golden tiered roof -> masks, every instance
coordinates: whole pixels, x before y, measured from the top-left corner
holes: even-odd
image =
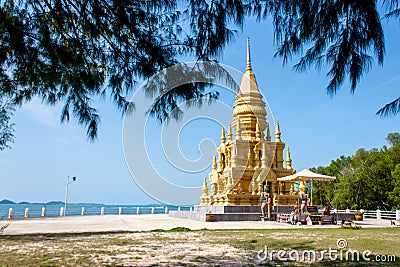
[[[247,60],[246,71],[242,79],[240,89],[235,101],[233,114],[234,120],[233,125],[235,130],[237,128],[236,124],[239,117],[248,117],[255,116],[256,121],[260,124],[260,130],[263,131],[266,129],[266,116],[265,103],[261,94],[258,88],[257,82],[251,66],[250,49],[250,42],[248,38],[247,43]],[[240,124],[244,124],[242,120]]]

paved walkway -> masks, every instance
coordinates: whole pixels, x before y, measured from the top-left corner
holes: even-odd
[[[131,215],[77,216],[36,218],[8,220],[0,220],[0,227],[9,224],[4,230],[3,235],[47,234],[48,233],[69,233],[123,231],[147,231],[157,229],[162,229],[167,230],[176,227],[185,227],[195,230],[207,228],[208,229],[268,229],[311,228],[336,228],[340,226],[336,225],[325,225],[321,226],[317,225],[309,226],[301,225],[303,226],[292,225],[285,223],[253,221],[229,222],[206,222],[184,219],[173,218],[163,214],[156,214],[154,215]],[[385,220],[365,219],[364,221],[356,223],[364,228],[388,227],[392,227],[389,220]]]

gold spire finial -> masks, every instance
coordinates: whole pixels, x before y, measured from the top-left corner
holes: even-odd
[[[247,38],[247,62],[246,71],[252,71],[251,63],[250,50],[250,40],[251,39]]]
[[[216,170],[217,166],[216,158],[216,154],[214,154],[212,168],[214,170]]]
[[[276,124],[275,137],[276,141],[275,139],[276,142],[281,142],[281,138],[280,140],[281,134],[279,125],[279,121],[277,120],[276,119]]]
[[[223,126],[222,125],[222,130],[220,139],[221,143],[225,143],[226,142],[225,131]]]
[[[291,170],[292,168],[291,164],[292,162],[290,155],[290,152],[289,147],[287,147],[286,152],[286,169],[287,169]]]
[[[270,128],[269,124],[267,124],[267,132],[266,141],[271,141]]]
[[[203,196],[207,196],[208,194],[208,187],[206,177],[204,177],[203,186],[202,190]]]
[[[230,121],[228,124],[228,141],[232,141],[232,127]]]

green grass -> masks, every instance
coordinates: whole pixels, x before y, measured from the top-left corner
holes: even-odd
[[[277,230],[273,229],[259,230],[215,230],[205,231],[204,234],[210,238],[214,239],[217,243],[224,242],[238,248],[245,248],[258,250],[263,248],[266,245],[274,249],[281,249],[285,248],[298,249],[310,249],[319,250],[331,248],[338,248],[336,243],[339,238],[346,238],[349,248],[359,250],[370,250],[376,254],[388,254],[395,255],[400,258],[400,229],[396,228],[364,229],[360,230],[336,229],[320,228],[322,229],[281,229]]]
[[[318,251],[338,248],[336,243],[339,238],[345,238],[348,244],[347,249],[362,251],[370,250],[374,256],[379,255],[393,255],[397,258],[396,262],[387,263],[386,266],[400,266],[400,228],[394,228],[350,230],[337,228],[304,229],[220,230],[202,230],[196,231],[182,227],[169,230],[157,230],[146,232],[123,233],[77,234],[58,234],[15,236],[0,236],[0,266],[122,266],[136,265],[142,263],[146,263],[149,259],[155,261],[154,265],[162,264],[166,261],[170,263],[165,265],[194,266],[206,262],[211,265],[222,265],[227,261],[231,263],[238,259],[232,256],[232,252],[242,254],[241,257],[247,261],[245,265],[257,264],[256,259],[257,252],[266,246],[271,250],[313,250]],[[350,262],[326,261],[313,264],[317,266],[358,266],[373,265],[373,262]],[[219,255],[213,255],[214,247],[223,245],[225,250]],[[210,255],[195,254],[193,247],[209,251]],[[308,266],[314,263],[292,263],[298,266]],[[170,255],[171,249],[175,253]],[[282,264],[278,260],[275,264]],[[178,243],[184,247],[179,248]]]
[[[168,230],[160,229],[149,230],[151,231],[149,232],[188,232],[193,231],[189,228],[183,227],[176,227]]]

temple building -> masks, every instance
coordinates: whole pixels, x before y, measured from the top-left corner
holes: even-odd
[[[260,195],[266,189],[270,195],[273,205],[294,205],[298,197],[294,191],[294,182],[278,183],[277,178],[290,175],[296,172],[293,168],[289,148],[286,148],[286,156],[284,160],[285,143],[281,139],[280,127],[278,120],[273,127],[275,131],[273,140],[270,133],[272,130],[267,121],[267,114],[262,96],[258,88],[257,81],[252,69],[250,55],[250,44],[248,39],[247,46],[247,62],[246,71],[242,79],[240,89],[233,106],[233,121],[227,125],[227,131],[223,126],[220,139],[220,144],[213,158],[212,171],[204,178],[200,205],[205,206],[257,206],[261,204]]]

